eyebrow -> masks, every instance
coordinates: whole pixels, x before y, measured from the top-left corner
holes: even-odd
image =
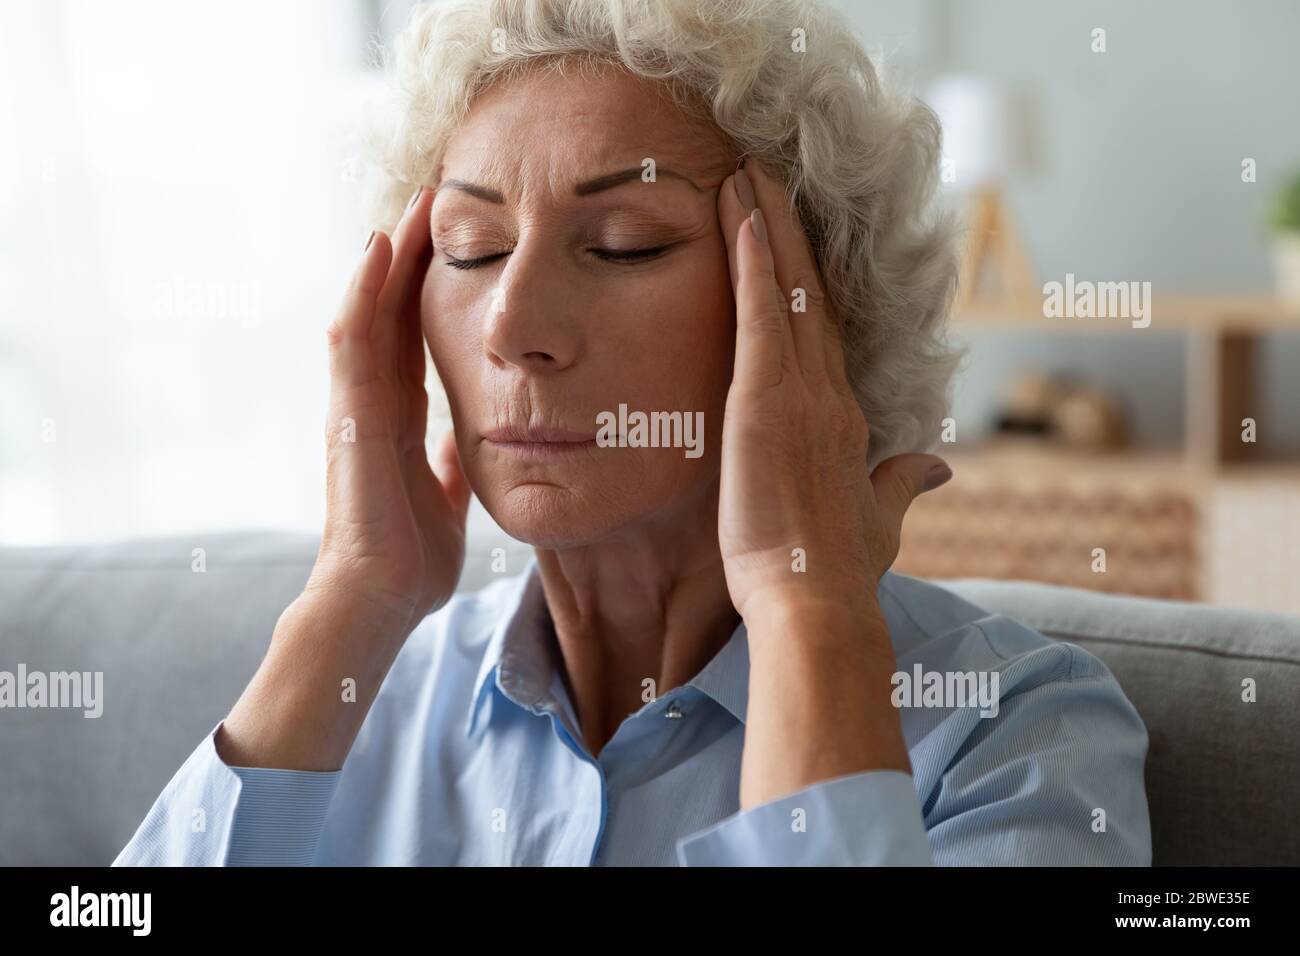
[[[640,179],[644,171],[642,167],[635,167],[594,178],[577,184],[573,191],[575,196],[583,197],[602,192],[631,181]],[[434,192],[439,191],[445,188],[458,190],[480,199],[496,204],[505,204],[505,198],[502,193],[494,189],[464,180],[452,178],[442,181]],[[664,176],[680,180],[686,183],[698,192],[702,191],[698,185],[687,176],[658,166],[655,171],[656,177]]]

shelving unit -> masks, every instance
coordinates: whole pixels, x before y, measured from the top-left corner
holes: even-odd
[[[1252,414],[1257,384],[1258,337],[1275,332],[1300,332],[1300,306],[1265,297],[1219,297],[1179,295],[1155,298],[1151,327],[1135,331],[1126,319],[1068,319],[1044,318],[1041,300],[1010,300],[1003,302],[983,302],[953,314],[951,326],[962,331],[1023,331],[1044,334],[1061,333],[1111,335],[1123,332],[1172,332],[1185,334],[1188,344],[1184,387],[1187,406],[1185,446],[1189,464],[1216,468],[1227,461],[1259,460],[1258,446],[1240,442],[1241,419]]]
[[[950,485],[922,497],[909,512],[897,569],[926,577],[976,576],[1025,578],[1097,589],[1300,613],[1300,460],[1270,460],[1261,444],[1241,441],[1241,419],[1258,416],[1260,336],[1277,332],[1300,332],[1300,308],[1263,297],[1155,296],[1150,328],[1133,330],[1128,319],[1045,319],[1041,299],[975,303],[952,315],[954,330],[1115,335],[1174,331],[1188,337],[1184,376],[1185,432],[1181,447],[1096,453],[1067,450],[1035,439],[1001,440],[978,449],[944,451],[957,477]],[[1097,572],[1094,548],[1105,548],[1106,571]]]

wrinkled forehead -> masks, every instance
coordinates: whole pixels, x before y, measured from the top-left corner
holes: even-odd
[[[703,190],[714,190],[736,167],[736,154],[722,132],[712,122],[679,106],[665,86],[610,66],[599,70],[530,72],[497,84],[479,96],[446,145],[438,178],[468,180],[500,190],[509,198],[570,195],[575,184],[631,168],[668,170],[686,177]]]

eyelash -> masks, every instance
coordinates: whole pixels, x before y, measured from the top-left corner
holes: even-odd
[[[633,250],[615,250],[593,249],[589,250],[605,261],[628,264],[634,264],[651,260],[658,257],[669,249],[670,245]],[[466,270],[480,267],[509,253],[502,253],[471,259],[458,259],[445,253],[445,264],[452,268]]]

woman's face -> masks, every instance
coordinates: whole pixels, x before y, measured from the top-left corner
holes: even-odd
[[[484,93],[448,144],[432,214],[433,259],[421,292],[422,327],[451,406],[460,456],[473,489],[493,518],[514,538],[547,548],[590,544],[637,525],[697,521],[718,474],[722,414],[731,377],[735,319],[727,251],[717,216],[717,190],[736,164],[717,129],[686,116],[657,86],[610,68],[599,79],[532,74]],[[618,414],[621,404],[631,413],[677,412],[683,424],[703,419],[703,435],[692,435],[700,453],[685,447],[600,447],[596,442],[599,413]]]

